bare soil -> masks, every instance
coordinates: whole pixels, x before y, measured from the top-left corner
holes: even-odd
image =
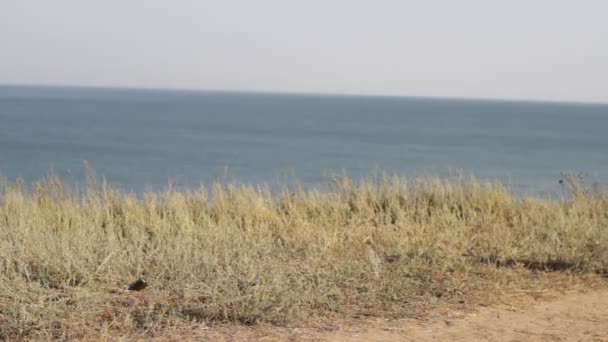
[[[478,312],[465,314],[457,312],[450,313],[442,319],[435,319],[430,322],[403,322],[398,326],[374,327],[358,333],[342,331],[325,336],[328,341],[432,341],[596,341],[608,341],[608,290],[587,293],[571,293],[556,299],[523,308],[515,308],[506,306],[481,308]]]
[[[513,297],[513,305],[481,306],[459,310],[443,310],[424,320],[414,319],[391,321],[378,319],[365,321],[341,323],[336,329],[336,322],[329,322],[326,331],[322,328],[311,329],[305,328],[282,328],[267,326],[257,326],[253,328],[227,326],[202,329],[194,340],[241,341],[330,341],[338,342],[349,341],[608,341],[608,289],[604,288],[584,292],[580,290],[563,293],[546,293],[535,299]]]

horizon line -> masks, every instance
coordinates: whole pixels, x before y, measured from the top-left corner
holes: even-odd
[[[405,95],[383,94],[356,93],[296,91],[265,89],[261,90],[243,89],[199,88],[175,87],[147,86],[97,85],[75,84],[31,83],[0,83],[0,88],[53,88],[76,89],[105,90],[116,90],[150,92],[171,92],[194,93],[227,93],[261,95],[267,95],[337,97],[389,98],[398,99],[417,99],[440,100],[465,101],[505,102],[518,103],[541,103],[604,106],[608,105],[608,101],[574,100],[568,100],[536,98],[503,97],[481,96],[453,96],[431,95]]]

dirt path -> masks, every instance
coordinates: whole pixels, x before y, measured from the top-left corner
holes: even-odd
[[[602,288],[586,292],[574,291],[563,293],[546,294],[536,301],[529,296],[514,296],[508,302],[517,304],[513,306],[497,306],[465,308],[461,310],[438,312],[432,318],[425,320],[408,320],[390,321],[384,320],[353,322],[342,324],[332,322],[330,331],[302,328],[283,328],[270,326],[242,327],[229,326],[209,328],[196,338],[181,338],[175,340],[252,341],[326,341],[335,342],[358,341],[601,341],[608,342],[608,289]]]
[[[453,313],[427,323],[412,321],[403,321],[382,327],[376,327],[362,331],[341,331],[323,336],[314,336],[323,340],[339,342],[344,341],[608,341],[608,290],[586,293],[572,293],[561,296],[551,301],[539,302],[535,305],[517,309],[503,307],[497,308],[483,308],[474,313],[465,314]]]

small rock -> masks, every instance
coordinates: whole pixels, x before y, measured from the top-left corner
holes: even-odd
[[[144,290],[147,286],[147,285],[146,281],[140,278],[140,279],[137,280],[129,285],[128,290],[131,291],[139,291]]]

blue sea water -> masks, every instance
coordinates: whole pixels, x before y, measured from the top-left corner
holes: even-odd
[[[344,172],[353,177],[372,176],[382,171],[410,177],[421,175],[447,176],[461,172],[485,179],[499,180],[515,191],[534,192],[551,192],[557,190],[561,172],[581,173],[601,182],[608,180],[608,105],[410,98],[302,95],[118,89],[0,86],[0,176],[13,180],[20,176],[30,182],[51,172],[70,182],[81,182],[84,177],[84,160],[110,182],[127,190],[162,189],[170,182],[183,187],[195,187],[215,180],[274,184],[289,183],[296,179],[305,185],[319,185]]]

